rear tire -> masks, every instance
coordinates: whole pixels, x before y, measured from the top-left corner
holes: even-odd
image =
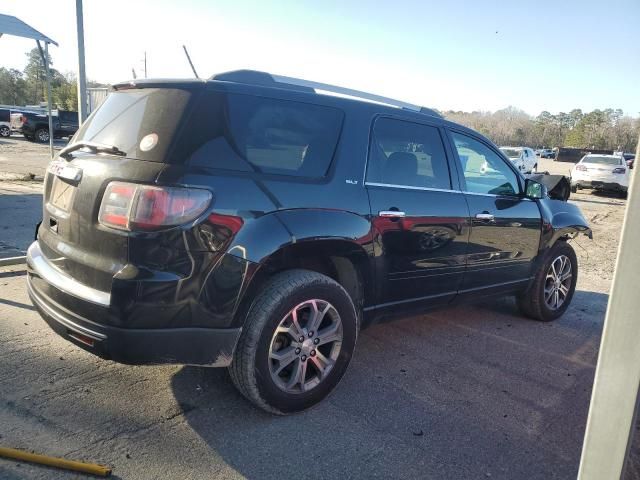
[[[44,143],[49,142],[49,130],[46,128],[40,128],[35,131],[35,138],[38,143]]]
[[[0,126],[0,136],[5,137],[9,137],[11,133],[11,131],[9,127],[5,125],[1,125],[3,126]]]
[[[329,395],[337,385],[346,371],[354,350],[358,332],[358,322],[355,308],[349,295],[342,286],[327,276],[308,270],[289,270],[278,274],[268,281],[254,301],[247,316],[229,371],[232,380],[237,389],[253,404],[269,413],[283,415],[299,412],[312,407]]]
[[[575,290],[578,273],[578,266],[576,254],[572,247],[565,241],[559,240],[547,253],[543,264],[536,274],[533,282],[527,291],[520,293],[517,297],[517,304],[522,314],[533,319],[546,322],[554,320],[561,316],[566,311],[570,304]]]

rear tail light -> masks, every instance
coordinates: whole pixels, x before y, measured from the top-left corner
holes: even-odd
[[[578,171],[588,171],[587,167],[583,165],[578,164],[575,168]]]
[[[622,167],[618,167],[620,168],[615,168],[613,171],[614,174],[625,174],[626,172],[626,168]]]
[[[103,197],[98,219],[100,224],[113,228],[129,231],[148,231],[157,230],[188,223],[203,214],[211,203],[212,195],[209,191],[201,189],[170,187],[160,187],[121,182],[110,182]]]

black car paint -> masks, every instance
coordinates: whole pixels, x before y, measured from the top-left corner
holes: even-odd
[[[77,131],[79,126],[77,112],[60,112],[52,117],[53,134],[53,138],[70,137]],[[23,120],[18,132],[29,138],[35,137],[35,132],[39,129],[49,129],[49,119],[48,115],[44,114],[28,112],[23,112],[22,115]]]
[[[337,265],[338,258],[348,257],[357,269],[350,281],[365,325],[385,316],[495,294],[511,293],[526,288],[545,252],[559,239],[577,232],[591,233],[578,208],[558,200],[470,195],[464,192],[456,152],[447,134],[450,128],[480,140],[500,155],[498,148],[474,131],[430,115],[334,97],[220,81],[198,82],[144,81],[118,88],[170,87],[190,89],[194,104],[203,88],[334,106],[346,111],[340,139],[327,177],[314,179],[225,171],[191,164],[176,145],[170,152],[171,163],[151,162],[75,151],[71,164],[83,170],[72,212],[57,211],[49,202],[53,176],[47,174],[42,224],[38,231],[38,246],[54,266],[89,287],[112,293],[109,307],[96,305],[48,284],[29,263],[29,292],[39,311],[58,333],[81,347],[107,358],[127,363],[189,363],[221,366],[228,364],[251,301],[265,277],[300,256],[318,255]],[[366,185],[364,176],[371,125],[380,114],[438,126],[442,131],[451,171],[453,191],[414,191],[386,186]],[[208,211],[189,224],[156,233],[124,233],[97,224],[97,214],[107,183],[116,180],[163,185],[205,188],[211,191],[214,199]],[[95,331],[107,337],[89,347],[72,335],[79,331]],[[488,211],[496,215],[496,222],[486,226],[472,218],[477,211]],[[404,219],[381,218],[378,211],[399,208],[408,213]],[[523,189],[524,178],[514,168]],[[182,121],[188,122],[189,106]],[[189,135],[185,126],[179,135]]]

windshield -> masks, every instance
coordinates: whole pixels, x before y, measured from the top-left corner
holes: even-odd
[[[611,165],[613,166],[621,164],[621,157],[595,156],[585,156],[582,161],[582,163],[587,163],[607,165]]]
[[[519,158],[521,153],[521,150],[517,149],[504,148],[500,148],[501,151],[509,158]]]
[[[144,160],[166,162],[165,154],[174,136],[174,133],[181,118],[190,95],[189,91],[167,88],[146,88],[122,90],[110,93],[105,101],[87,120],[78,131],[72,142],[86,141],[116,147],[129,157]]]

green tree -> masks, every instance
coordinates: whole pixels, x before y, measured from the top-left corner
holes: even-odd
[[[35,104],[44,101],[46,98],[46,70],[38,48],[34,48],[26,54],[27,58],[27,64],[24,70],[24,75],[27,86],[29,102]],[[52,62],[51,55],[49,54],[48,59],[50,67],[51,68]]]
[[[27,86],[22,74],[19,70],[0,67],[0,104],[21,105],[25,104],[27,99]]]

